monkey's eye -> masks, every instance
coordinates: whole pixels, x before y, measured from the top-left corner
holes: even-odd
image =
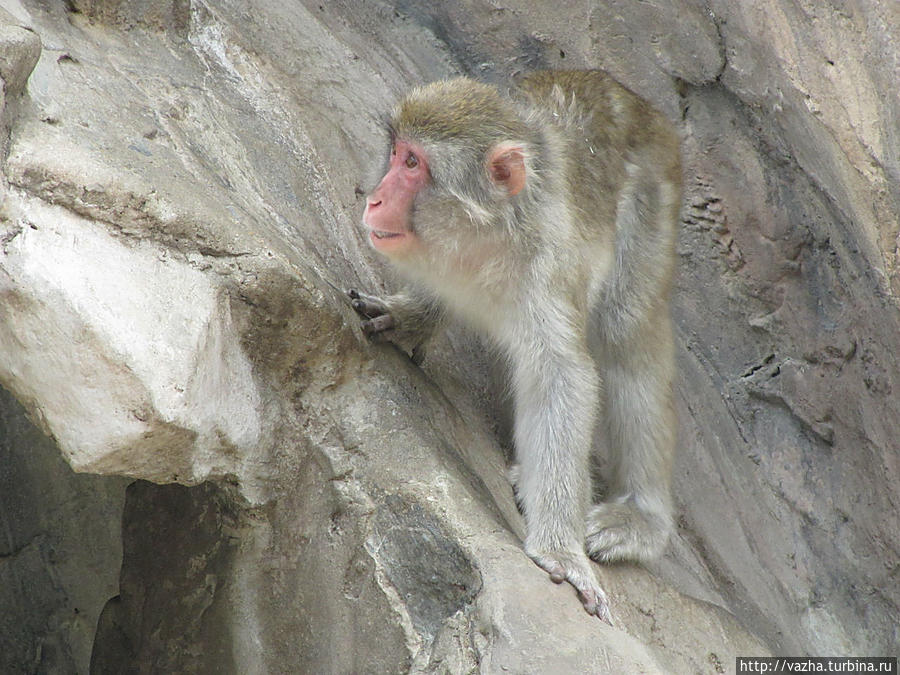
[[[417,158],[414,153],[409,153],[405,161],[406,168],[413,169],[418,166],[419,162]]]

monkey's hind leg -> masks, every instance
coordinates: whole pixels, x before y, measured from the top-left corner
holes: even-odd
[[[663,550],[673,527],[670,487],[676,426],[673,403],[672,381],[674,370],[671,342],[671,324],[665,319],[656,324],[650,339],[621,350],[612,349],[606,354],[604,383],[606,392],[605,419],[606,435],[614,469],[606,502],[591,506],[586,519],[586,546],[589,556],[600,562],[631,560],[645,562],[657,557]]]

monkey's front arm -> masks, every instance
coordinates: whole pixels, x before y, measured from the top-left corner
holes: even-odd
[[[512,354],[512,385],[515,401],[515,438],[517,469],[514,473],[516,494],[526,520],[525,552],[557,583],[567,581],[576,589],[586,611],[608,623],[612,622],[607,597],[595,578],[591,563],[584,549],[584,520],[590,496],[589,458],[593,425],[599,407],[599,381],[590,355],[563,339],[571,332],[558,325],[549,335],[535,329]]]

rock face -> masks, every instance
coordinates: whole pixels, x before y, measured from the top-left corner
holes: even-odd
[[[735,656],[774,653],[885,655],[900,652],[900,366],[900,101],[900,7],[870,0],[833,6],[815,2],[513,3],[190,1],[151,2],[10,0],[0,8],[0,160],[0,385],[0,523],[0,669],[4,672],[727,672]],[[615,629],[589,619],[567,586],[554,586],[520,551],[521,522],[503,473],[508,436],[500,389],[483,345],[456,326],[434,344],[422,369],[391,344],[368,344],[339,289],[353,286],[378,291],[397,285],[357,228],[363,195],[382,153],[381,117],[407,86],[461,72],[497,82],[530,67],[599,67],[653,101],[684,129],[686,180],[678,294],[680,451],[675,478],[680,526],[665,558],[650,570],[629,566],[597,568],[614,606]]]

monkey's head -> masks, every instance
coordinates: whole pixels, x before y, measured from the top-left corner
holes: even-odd
[[[495,241],[498,235],[508,230],[514,216],[516,203],[527,198],[535,173],[531,165],[533,151],[538,139],[511,102],[501,97],[495,88],[462,77],[415,89],[396,106],[389,123],[390,153],[385,172],[379,184],[368,196],[363,220],[374,248],[396,262],[427,262],[461,255]]]

